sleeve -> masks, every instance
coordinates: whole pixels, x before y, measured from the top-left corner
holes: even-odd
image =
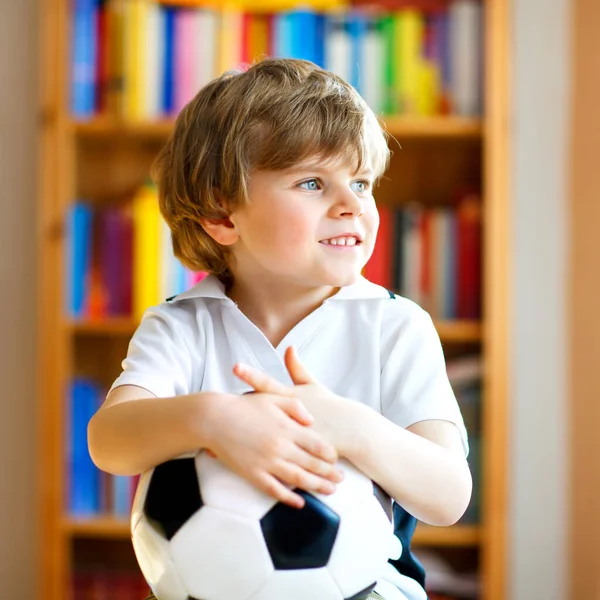
[[[384,351],[382,358],[381,389],[382,413],[395,423],[405,428],[418,422],[426,420],[444,420],[454,423],[460,431],[466,457],[469,450],[467,434],[461,412],[448,378],[443,351],[439,336],[429,314],[415,304],[408,317],[396,322],[396,326],[384,326],[383,330],[389,332],[388,337],[382,344]]]
[[[158,397],[169,397],[188,394],[192,391],[192,364],[193,358],[187,338],[190,334],[184,327],[185,323],[179,323],[170,306],[166,307],[161,305],[147,310],[144,314],[139,326],[130,341],[126,358],[122,361],[122,372],[112,385],[109,392],[122,385],[133,385],[141,387]]]

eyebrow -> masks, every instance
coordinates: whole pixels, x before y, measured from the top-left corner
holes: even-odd
[[[295,172],[313,172],[321,174],[329,172],[330,169],[328,169],[317,163],[302,163],[284,170],[284,172],[291,174]],[[369,168],[356,172],[354,176],[372,176],[374,172]]]

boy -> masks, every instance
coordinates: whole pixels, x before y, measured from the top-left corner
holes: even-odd
[[[361,271],[373,251],[379,218],[371,191],[387,166],[390,152],[377,119],[354,89],[336,76],[304,60],[268,59],[241,73],[223,75],[202,89],[178,117],[174,133],[155,163],[161,211],[172,231],[174,252],[187,267],[211,274],[192,289],[147,311],[131,342],[121,373],[89,427],[89,450],[98,467],[114,474],[136,474],[183,453],[205,447],[227,466],[279,500],[301,508],[303,499],[291,489],[332,493],[341,476],[335,465],[338,458],[347,458],[396,500],[396,527],[404,548],[401,560],[377,586],[373,598],[424,600],[423,574],[409,550],[415,518],[437,526],[456,523],[469,503],[471,488],[465,428],[446,374],[441,345],[429,315],[413,303],[361,278]]]

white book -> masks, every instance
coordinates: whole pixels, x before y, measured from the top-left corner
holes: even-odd
[[[196,66],[195,79],[195,89],[198,91],[217,76],[217,59],[216,55],[217,41],[217,35],[219,24],[218,16],[214,10],[206,9],[201,9],[196,12],[195,22],[196,37],[195,35],[196,46],[195,50],[197,57],[195,62]]]
[[[423,217],[423,210],[421,206],[416,204],[412,204],[406,207],[404,215],[404,222],[402,258],[403,266],[401,270],[403,279],[402,288],[406,297],[419,304],[422,302],[420,281],[422,266],[422,251],[421,220]]]
[[[385,53],[384,42],[381,32],[377,29],[375,21],[367,21],[367,27],[363,38],[362,49],[362,55],[360,63],[360,76],[362,83],[362,96],[375,114],[380,115],[383,109],[384,86],[383,79]]]
[[[350,82],[351,78],[351,65],[350,63],[352,52],[350,35],[346,27],[343,15],[334,14],[327,16],[327,22],[325,42],[325,68],[339,76],[346,82]]]
[[[155,121],[162,116],[162,109],[161,104],[163,81],[164,39],[163,31],[164,19],[164,12],[158,4],[150,2],[148,7],[147,18],[147,29],[145,35],[144,83],[145,92],[142,98],[144,105],[144,117]]]
[[[482,10],[480,2],[476,0],[455,0],[450,7],[449,14],[450,90],[454,111],[460,116],[476,116],[481,114],[482,110],[481,86],[483,45],[482,40]]]

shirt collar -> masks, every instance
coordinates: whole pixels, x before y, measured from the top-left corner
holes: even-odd
[[[355,300],[364,299],[375,299],[390,298],[389,292],[382,286],[375,284],[360,276],[356,282],[350,285],[342,287],[335,295],[325,301]],[[233,302],[226,294],[224,285],[215,274],[209,274],[200,282],[188,290],[176,296],[172,301],[177,301],[192,298],[213,298]]]

